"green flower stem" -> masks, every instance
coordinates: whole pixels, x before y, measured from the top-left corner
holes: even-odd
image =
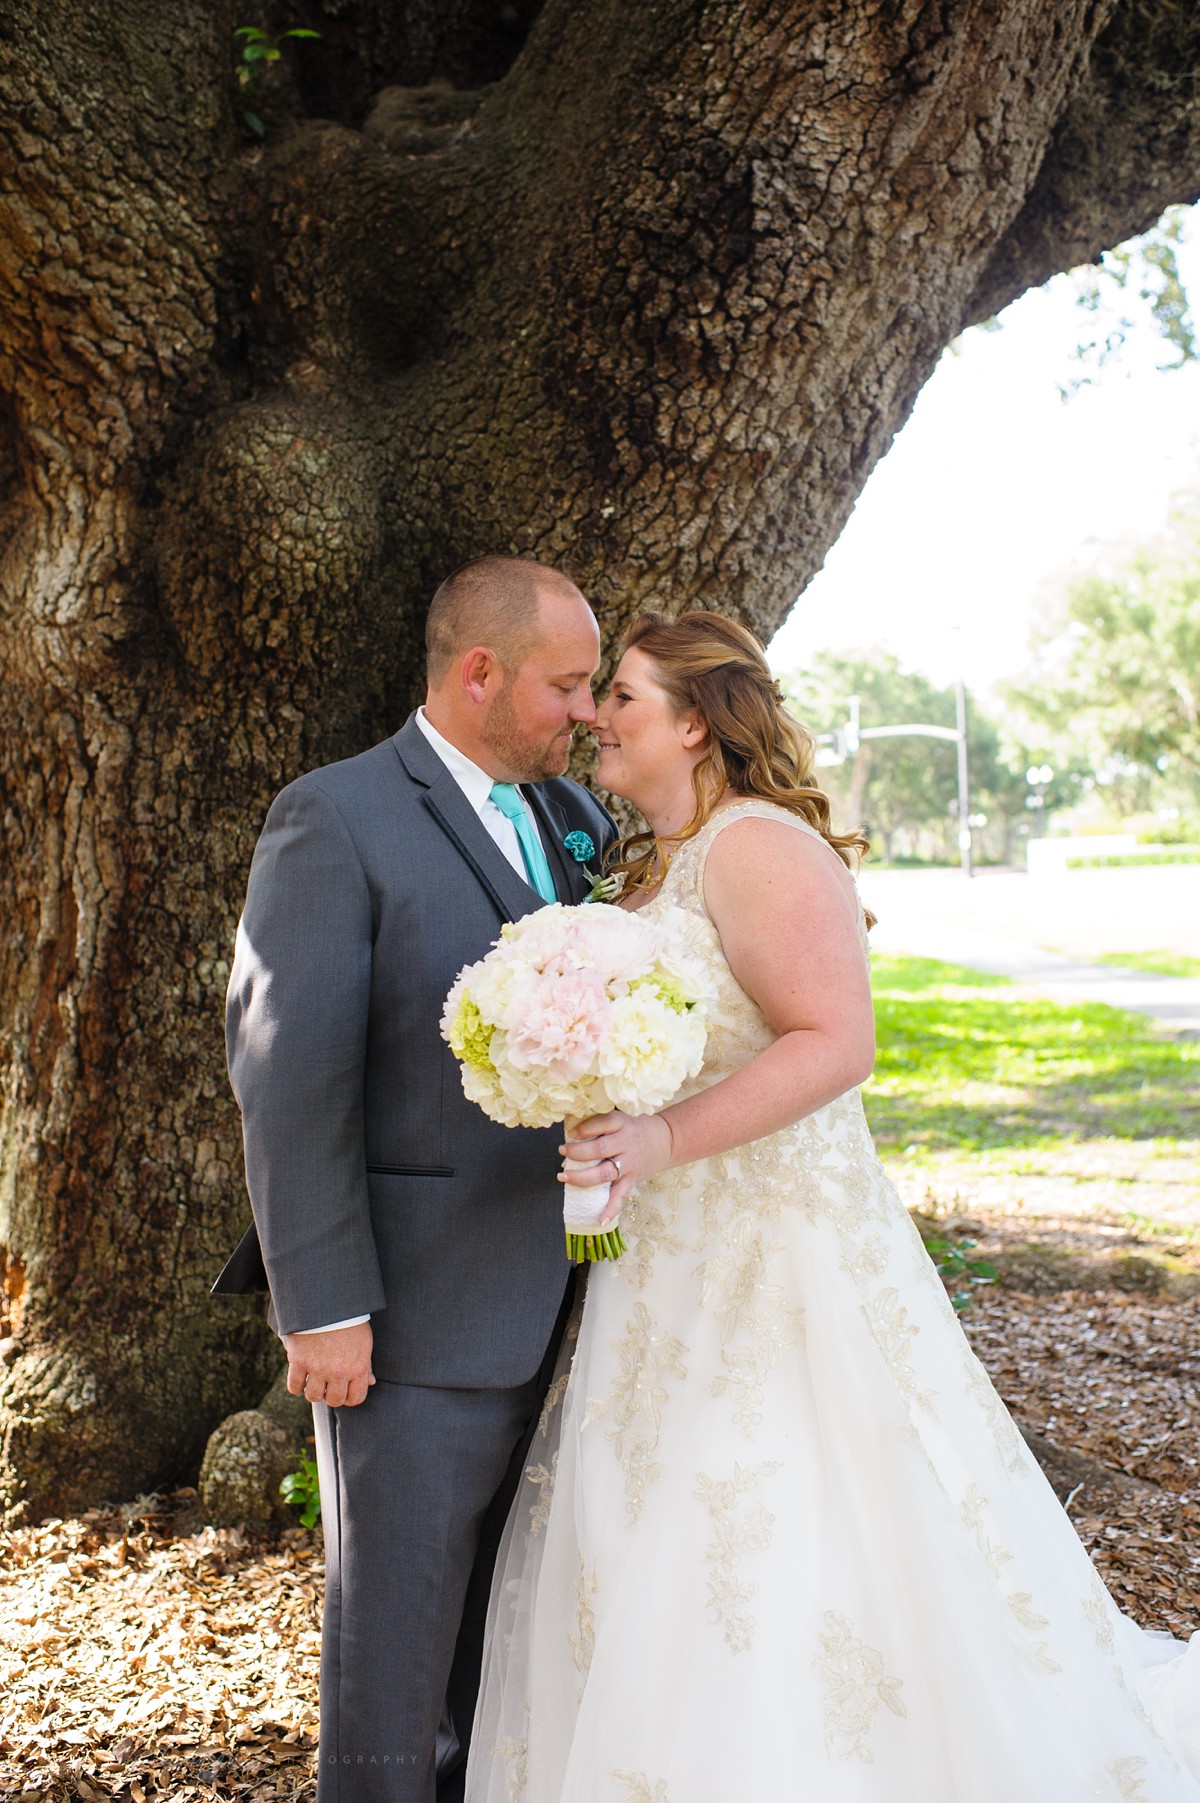
[[[615,1225],[603,1232],[583,1234],[566,1230],[566,1247],[568,1259],[573,1263],[594,1262],[604,1260],[616,1260],[626,1249],[626,1244],[620,1232],[619,1225]]]

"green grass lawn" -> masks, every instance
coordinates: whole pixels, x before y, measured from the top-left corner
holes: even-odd
[[[1174,977],[1200,977],[1200,957],[1167,951],[1149,951],[1145,952],[1109,953],[1101,954],[1092,961],[1103,964],[1123,967],[1146,973]]]
[[[1140,1017],[1099,1004],[1066,1005],[1016,997],[1008,980],[925,959],[880,956],[874,961],[873,976],[878,1032],[877,1068],[864,1093],[868,1115],[880,1153],[1004,1153],[1019,1164],[1021,1152],[1088,1140],[1151,1141],[1163,1149],[1200,1137],[1200,1043],[1168,1040],[1154,1032]]]

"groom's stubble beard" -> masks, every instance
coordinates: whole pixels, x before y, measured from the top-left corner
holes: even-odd
[[[524,782],[540,782],[562,775],[567,768],[574,731],[573,724],[567,737],[556,736],[549,742],[539,740],[524,726],[513,703],[509,685],[507,681],[492,702],[480,732],[482,742],[507,769],[512,771],[514,780]]]

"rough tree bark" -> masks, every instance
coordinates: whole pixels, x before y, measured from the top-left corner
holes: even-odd
[[[0,27],[3,513],[0,782],[4,813],[0,1225],[7,1311],[0,1390],[0,1500],[12,1516],[68,1507],[191,1474],[213,1422],[262,1395],[275,1358],[257,1306],[211,1305],[206,1287],[247,1213],[220,1032],[223,985],[249,857],[270,793],[304,767],[358,749],[394,728],[418,693],[422,605],[445,570],[484,547],[527,551],[564,565],[596,601],[609,637],[641,605],[720,605],[769,634],[816,569],[948,339],[1034,282],[1149,225],[1164,205],[1200,191],[1200,22],[1170,0],[839,0],[656,0],[655,5],[307,0],[264,21],[315,26],[259,147],[241,133],[232,78],[232,27],[259,21],[221,0],[10,0]]]

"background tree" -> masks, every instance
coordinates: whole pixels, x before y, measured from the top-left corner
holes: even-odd
[[[1175,512],[1167,529],[1154,540],[1118,562],[1110,573],[1096,572],[1072,581],[1035,647],[1030,677],[1010,689],[1011,700],[1059,747],[1074,749],[1107,782],[1127,793],[1131,807],[1146,806],[1156,790],[1169,786],[1200,814],[1200,497],[1193,496]]]
[[[847,827],[864,823],[872,836],[875,855],[891,863],[897,831],[912,833],[931,828],[940,834],[956,795],[956,752],[950,742],[914,737],[876,741],[868,739],[844,763],[821,768],[818,779],[830,795],[837,821]],[[878,649],[855,655],[818,654],[808,670],[789,679],[787,689],[799,718],[817,733],[831,733],[846,722],[849,697],[858,696],[862,728],[918,723],[954,728],[956,707],[952,690],[941,691],[924,675],[904,669],[894,654]]]
[[[421,612],[438,578],[482,548],[528,551],[566,565],[597,603],[608,638],[646,602],[725,606],[768,635],[817,567],[948,340],[1056,270],[1092,259],[1200,190],[1200,16],[1170,0],[900,0],[660,0],[654,7],[568,0],[304,0],[251,19],[222,0],[10,0],[0,24],[0,495],[3,507],[0,966],[4,1022],[0,1221],[8,1314],[0,1402],[2,1499],[11,1513],[68,1507],[191,1472],[212,1422],[260,1392],[275,1358],[258,1310],[211,1306],[206,1287],[247,1212],[220,1040],[221,997],[249,855],[271,792],[306,766],[353,751],[392,730],[419,693]],[[284,47],[291,74],[256,101],[263,142],[242,123],[234,28],[322,33]]]
[[[1077,298],[1090,327],[1074,351],[1080,372],[1059,387],[1064,399],[1095,380],[1096,373],[1122,354],[1129,336],[1138,331],[1138,317],[1148,318],[1167,350],[1168,360],[1158,366],[1164,370],[1180,368],[1200,355],[1190,303],[1179,268],[1178,251],[1184,239],[1187,210],[1172,206],[1150,232],[1105,253],[1097,264],[1075,271]]]
[[[1034,759],[1025,746],[1014,743],[1002,717],[996,719],[973,698],[968,699],[968,754],[971,812],[984,817],[986,824],[976,832],[976,862],[991,861],[1007,864],[1024,860],[1024,843],[1030,829],[1030,811],[1027,806],[1030,790],[1024,774]],[[1044,797],[1044,816],[1052,809],[1062,791],[1052,788]],[[953,855],[957,858],[956,819]]]
[[[873,839],[872,857],[890,863],[900,850],[958,864],[957,753],[952,742],[915,736],[865,740],[844,762],[821,767],[817,777],[832,799],[836,821],[843,826],[865,824]],[[832,734],[845,725],[850,696],[858,696],[862,729],[915,723],[952,728],[956,725],[955,690],[950,686],[939,688],[921,673],[904,669],[894,654],[878,648],[853,655],[817,654],[808,669],[786,678],[785,688],[797,716],[816,733]],[[974,697],[968,696],[967,716],[971,814],[986,816],[986,825],[976,833],[976,858],[1008,863],[1017,855],[1028,823],[1026,771],[1031,762],[1045,761],[1016,739],[1004,718],[994,718]],[[1074,774],[1063,768],[1044,795],[1047,813],[1078,798]]]

